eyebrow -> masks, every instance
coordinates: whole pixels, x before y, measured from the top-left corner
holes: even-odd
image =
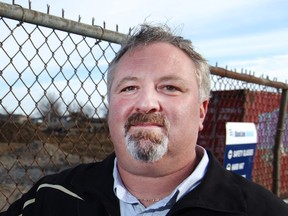
[[[118,82],[115,89],[118,89],[122,84],[127,82],[130,81],[134,81],[138,80],[138,78],[133,76],[129,76],[125,77]]]
[[[159,81],[172,81],[170,80],[175,81],[181,83],[183,83],[184,85],[185,81],[185,80],[175,75],[168,75],[170,76],[165,76],[160,78]]]

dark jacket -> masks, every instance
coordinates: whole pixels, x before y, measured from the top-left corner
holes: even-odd
[[[113,154],[102,162],[96,163],[79,165],[75,168],[69,169],[57,174],[47,176],[38,181],[33,188],[20,199],[10,206],[7,212],[0,214],[2,216],[11,215],[36,216],[61,216],[65,215],[74,216],[90,216],[120,215],[120,212],[118,200],[113,191],[113,179],[112,172],[115,155]],[[210,160],[207,172],[201,184],[176,203],[167,215],[174,215],[221,216],[288,216],[288,205],[268,191],[260,186],[222,168],[211,154],[208,153]]]

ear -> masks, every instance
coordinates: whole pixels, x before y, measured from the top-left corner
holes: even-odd
[[[200,108],[200,112],[199,127],[199,131],[202,131],[203,129],[203,124],[208,108],[209,100],[207,100],[209,99],[205,100],[201,103]]]

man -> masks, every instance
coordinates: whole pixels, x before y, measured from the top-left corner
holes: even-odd
[[[209,80],[209,68],[207,62],[199,54],[194,51],[190,42],[174,35],[165,27],[143,25],[122,47],[118,54],[109,67],[108,80],[108,93],[109,109],[108,120],[111,138],[114,144],[115,152],[102,162],[78,166],[58,174],[45,177],[36,183],[34,187],[20,199],[13,204],[3,215],[71,215],[158,215],[241,216],[281,216],[288,215],[288,206],[270,192],[236,174],[227,171],[220,166],[212,155],[200,146],[196,145],[198,133],[202,128],[208,104],[210,87]]]

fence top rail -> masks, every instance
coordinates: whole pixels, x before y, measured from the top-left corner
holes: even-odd
[[[16,20],[20,22],[25,22],[41,26],[55,29],[89,37],[114,43],[121,44],[128,39],[129,35],[105,29],[100,26],[96,25],[92,25],[86,24],[47,14],[29,9],[26,9],[19,5],[15,4],[7,4],[0,1],[0,17],[4,17]],[[239,73],[227,70],[223,68],[215,67],[211,66],[211,74],[229,78],[257,84],[279,89],[283,89],[288,90],[288,84],[281,82],[273,81],[268,79],[260,78],[251,75]]]
[[[96,25],[90,25],[70,20],[64,18],[51,15],[29,9],[26,9],[19,5],[14,4],[14,5],[4,3],[0,1],[0,16],[20,21],[21,22],[25,22],[45,27],[53,28],[59,30],[80,35],[84,35],[92,38],[96,38],[100,40],[104,40],[109,42],[121,44],[127,39],[128,35],[113,31],[105,29],[100,26]]]
[[[210,68],[211,74],[229,78],[243,81],[256,84],[262,85],[279,89],[283,89],[288,90],[288,84],[281,82],[273,81],[268,79],[260,78],[251,75],[240,73],[235,72],[224,69],[225,68],[215,67],[211,66]]]

